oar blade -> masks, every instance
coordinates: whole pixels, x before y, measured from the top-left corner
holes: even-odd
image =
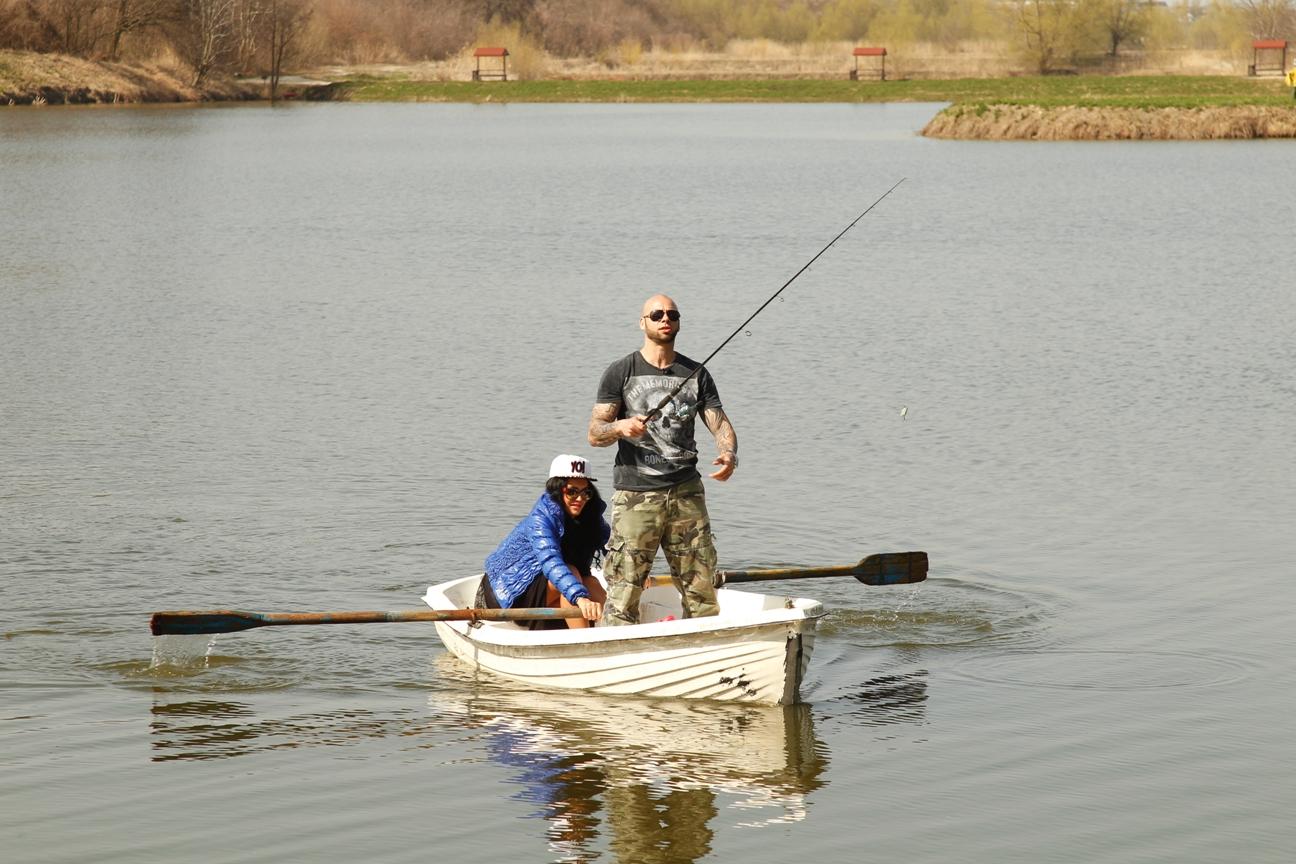
[[[154,612],[150,619],[150,631],[155,636],[170,635],[197,635],[236,632],[262,626],[266,623],[260,615],[253,613],[225,610],[215,611],[190,611]]]
[[[862,583],[872,586],[881,586],[918,583],[926,580],[928,572],[928,557],[926,552],[920,551],[913,552],[881,553],[870,555],[861,561],[852,574]]]

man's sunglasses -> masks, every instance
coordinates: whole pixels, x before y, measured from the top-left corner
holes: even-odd
[[[656,309],[644,317],[648,318],[654,322],[660,322],[664,316],[671,322],[678,322],[680,319],[680,312],[674,309],[666,310]]]

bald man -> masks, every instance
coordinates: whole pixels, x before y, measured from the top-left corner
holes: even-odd
[[[684,618],[718,615],[714,579],[716,557],[694,437],[694,422],[699,412],[714,438],[719,452],[711,478],[726,482],[737,467],[737,439],[709,372],[693,360],[675,351],[675,339],[681,328],[681,315],[673,298],[657,294],[644,302],[638,324],[644,335],[642,347],[609,365],[600,382],[588,430],[589,444],[600,447],[618,444],[613,475],[614,486],[612,532],[603,568],[609,587],[602,625],[639,624],[639,602],[659,547],[664,551],[675,586],[680,591]],[[645,418],[672,390],[692,374],[691,378],[651,422]]]

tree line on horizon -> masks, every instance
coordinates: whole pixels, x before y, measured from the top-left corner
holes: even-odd
[[[847,42],[896,45],[924,43],[951,47],[972,41],[1008,45],[1028,65],[1045,74],[1089,57],[1146,49],[1238,50],[1249,38],[1296,38],[1296,0],[815,0],[0,0],[0,47],[138,64],[177,61],[190,70],[196,85],[212,74],[278,75],[285,62],[301,64],[401,63],[444,60],[483,42],[511,41],[510,50],[529,49],[560,57],[588,57],[612,66],[631,61],[646,51],[721,51],[734,40],[765,40],[788,44]]]

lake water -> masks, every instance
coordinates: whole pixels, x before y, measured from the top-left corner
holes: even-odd
[[[0,110],[0,829],[6,862],[689,861],[1288,862],[1296,852],[1295,672],[1296,326],[1292,233],[1296,156],[1292,143],[968,143],[920,138],[935,105],[328,105]],[[555,452],[583,452],[609,477],[612,451],[587,448],[583,435],[601,369],[638,345],[637,310],[651,292],[670,292],[684,311],[680,350],[703,358],[854,217],[900,178],[903,182],[710,363],[744,457],[732,482],[707,486],[722,567],[849,564],[872,552],[926,549],[933,564],[927,583],[884,590],[841,579],[769,585],[830,606],[800,707],[780,709],[535,693],[472,675],[421,625],[267,629],[193,646],[152,643],[147,614],[156,609],[340,610],[416,608],[425,585],[472,572],[534,499]]]

